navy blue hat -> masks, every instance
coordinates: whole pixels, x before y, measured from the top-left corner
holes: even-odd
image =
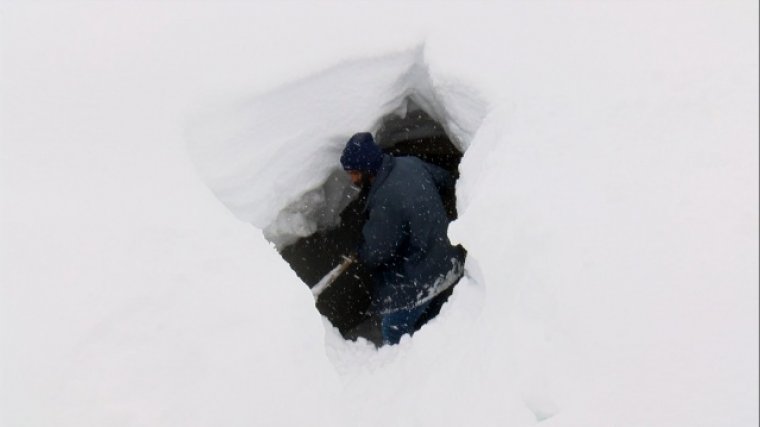
[[[363,172],[367,172],[375,176],[382,165],[382,158],[383,154],[379,146],[375,143],[371,134],[366,132],[357,133],[350,138],[345,147],[340,160],[344,170],[351,170]]]

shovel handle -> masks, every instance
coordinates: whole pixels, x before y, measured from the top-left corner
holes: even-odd
[[[340,264],[334,268],[318,282],[315,286],[311,288],[312,294],[316,300],[322,292],[333,283],[334,283],[336,279],[348,269],[355,260],[353,257],[343,256],[343,260],[341,264]]]

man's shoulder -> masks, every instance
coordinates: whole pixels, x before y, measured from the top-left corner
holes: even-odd
[[[404,181],[409,180],[419,180],[421,176],[425,173],[426,167],[425,161],[413,156],[405,156],[403,157],[396,157],[393,168],[390,175],[396,180]]]
[[[408,195],[408,183],[415,180],[415,174],[416,167],[412,159],[405,157],[393,157],[389,163],[389,167],[386,173],[377,184],[377,188],[372,191],[372,198],[384,202],[396,200],[400,197],[404,197]]]
[[[427,177],[426,168],[426,163],[417,157],[411,156],[404,156],[402,157],[394,157],[390,158],[387,164],[387,169],[385,165],[378,183],[378,189],[372,193],[396,193],[400,191],[408,192],[412,189],[408,185],[413,182],[419,182]]]
[[[400,157],[395,157],[395,163],[399,166],[403,168],[415,168],[415,169],[424,167],[424,161],[415,156],[404,156]]]

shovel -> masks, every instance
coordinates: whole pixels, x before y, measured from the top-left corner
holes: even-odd
[[[348,269],[355,260],[353,257],[342,256],[343,260],[341,264],[338,265],[334,268],[328,273],[315,285],[311,289],[313,295],[316,300],[323,291],[333,283],[334,283],[336,279]]]

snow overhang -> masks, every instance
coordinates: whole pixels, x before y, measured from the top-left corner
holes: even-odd
[[[329,179],[340,175],[339,156],[345,142],[356,131],[377,131],[383,117],[395,113],[403,116],[411,100],[441,124],[455,146],[464,153],[486,113],[485,104],[472,89],[452,84],[437,85],[425,60],[423,46],[379,57],[347,61],[274,90],[237,103],[197,121],[188,132],[190,154],[204,180],[218,198],[240,219],[262,229],[269,240],[280,246],[295,238],[311,234],[320,226],[319,221],[333,221],[324,211],[335,211],[334,201],[325,195],[322,188]],[[338,184],[348,188],[347,180]]]

